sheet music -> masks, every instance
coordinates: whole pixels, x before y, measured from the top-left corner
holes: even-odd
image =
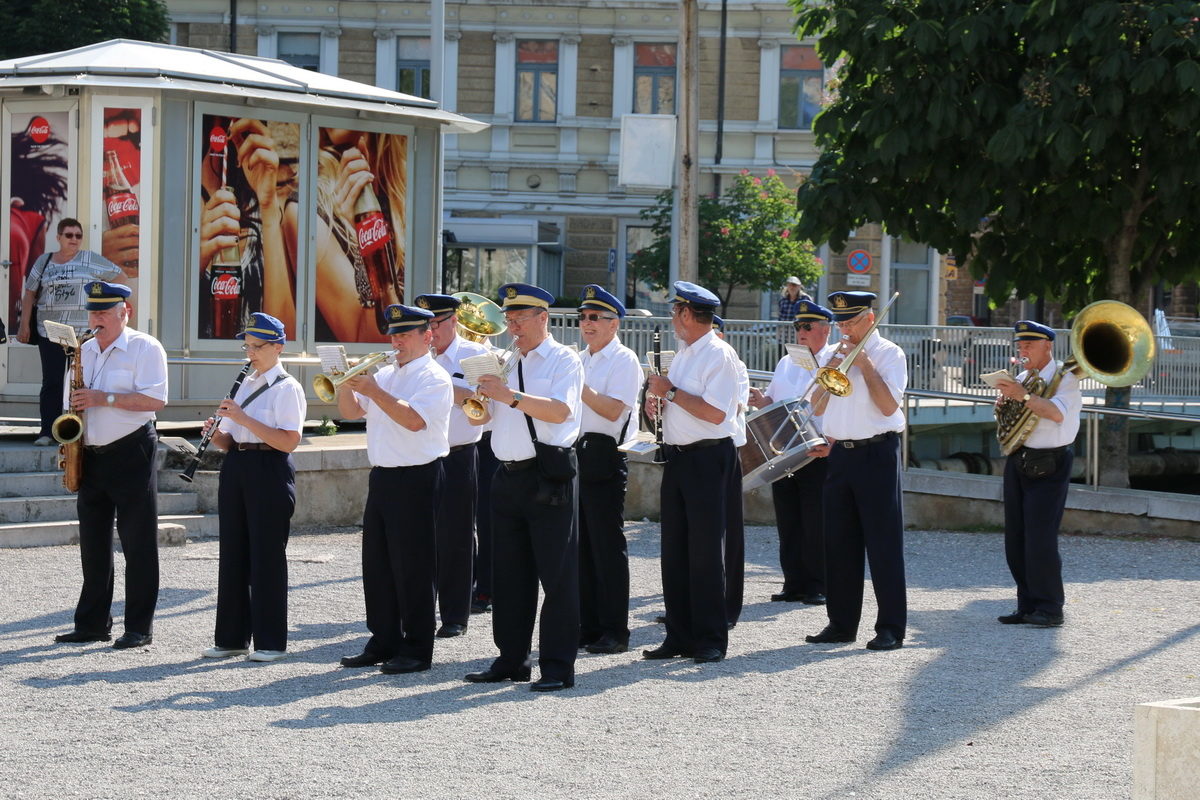
[[[501,364],[496,351],[463,358],[460,362],[460,367],[467,382],[470,386],[476,386],[481,376],[489,374],[496,375],[501,375]]]
[[[659,353],[662,367],[660,375],[667,375],[671,364],[675,355],[675,351],[671,350],[664,350]],[[650,365],[652,373],[655,362],[654,359],[654,354],[651,350],[646,353],[646,364]]]
[[[57,344],[67,347],[74,348],[78,347],[78,341],[73,327],[68,325],[49,320],[44,320],[43,323],[45,327],[47,338]]]
[[[793,363],[808,371],[816,370],[818,366],[813,354],[807,346],[794,343],[786,343],[785,346],[789,357]]]
[[[618,450],[622,452],[636,454],[646,454],[651,453],[658,448],[657,444],[652,433],[640,430],[635,433],[633,437],[618,446]]]
[[[319,345],[316,349],[321,362],[321,372],[325,374],[344,373],[348,370],[348,365],[344,346],[338,345]]]
[[[998,389],[1001,382],[1006,381],[1011,381],[1015,382],[1015,378],[1007,371],[1002,370],[981,374],[978,378],[992,388]]]

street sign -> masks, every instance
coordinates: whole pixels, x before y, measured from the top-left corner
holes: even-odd
[[[862,249],[851,251],[847,257],[847,266],[851,273],[862,274],[869,272],[872,264],[872,260],[868,251]]]
[[[607,268],[608,272],[612,274],[616,272],[617,258],[617,250],[611,247],[608,251]]]
[[[846,284],[849,286],[858,286],[865,287],[870,286],[871,281],[869,276],[865,275],[851,274],[846,275]]]

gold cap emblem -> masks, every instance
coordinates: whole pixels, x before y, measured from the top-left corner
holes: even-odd
[[[391,306],[388,310],[389,321],[399,321],[402,317],[403,313],[401,308],[397,306]]]
[[[418,307],[425,309],[429,309],[430,305],[427,298],[421,297],[417,302]]]
[[[506,297],[510,299],[517,297],[517,289],[511,286],[506,289]]]
[[[103,286],[99,283],[93,283],[91,290],[91,296],[96,297],[101,297],[103,294]]]
[[[846,298],[842,295],[837,295],[833,300],[834,307],[839,309],[846,308],[848,304]]]
[[[596,292],[595,287],[589,286],[586,290],[586,299],[594,299],[596,296]]]

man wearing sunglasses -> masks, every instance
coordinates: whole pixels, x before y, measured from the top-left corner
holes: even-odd
[[[827,465],[826,458],[815,458],[798,471],[770,484],[779,538],[779,556],[784,578],[782,591],[771,596],[774,602],[799,602],[810,605],[823,605],[825,601],[825,564],[822,497]],[[813,355],[818,368],[825,365],[837,350],[837,344],[828,345],[832,316],[829,310],[812,301],[800,301],[793,323],[797,344],[807,348]],[[763,408],[776,402],[806,396],[812,386],[816,372],[799,365],[787,354],[779,361],[765,393],[751,388],[751,406]],[[813,417],[813,423],[819,427],[819,417]]]
[[[581,436],[576,446],[579,465],[580,599],[580,644],[591,654],[612,654],[625,652],[628,646],[629,568],[627,546],[623,530],[623,515],[627,474],[626,456],[616,448],[625,440],[642,381],[642,370],[637,355],[622,343],[616,333],[627,310],[617,298],[596,284],[584,287],[579,304],[579,326],[585,349],[580,355],[584,373]]]

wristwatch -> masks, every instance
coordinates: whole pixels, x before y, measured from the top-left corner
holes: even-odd
[[[678,390],[676,386],[671,386],[664,395],[664,399],[669,402],[673,402]]]
[[[1031,398],[1031,394],[1027,392],[1023,395],[1022,401],[1027,403]]]
[[[106,403],[109,407],[114,406],[116,401],[116,397],[114,393],[109,393],[106,397]]]
[[[521,399],[525,396],[520,392],[513,392],[513,401],[509,404],[511,408],[516,408]]]

